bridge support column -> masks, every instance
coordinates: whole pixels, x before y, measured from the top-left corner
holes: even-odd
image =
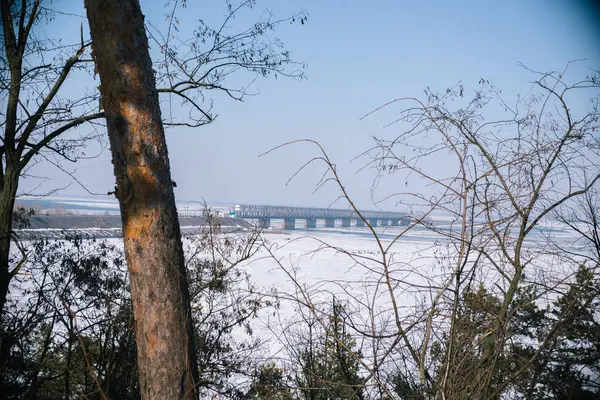
[[[409,217],[404,217],[400,219],[399,222],[400,225],[405,226],[410,225],[411,221],[411,218]]]
[[[335,219],[325,219],[325,227],[328,228],[334,228],[335,226]]]
[[[395,226],[399,226],[399,220],[397,219],[393,219],[391,220],[392,222],[392,224],[390,225]]]
[[[342,227],[351,227],[351,219],[347,218],[343,218],[345,219],[342,219]]]
[[[261,229],[266,229],[270,227],[270,218],[259,218],[258,221],[258,227]]]
[[[378,225],[378,219],[369,219],[369,224],[373,227],[377,227]]]
[[[358,218],[360,219],[355,219],[356,223],[356,227],[365,227],[365,223],[362,219]]]
[[[309,229],[315,229],[316,227],[316,218],[306,218],[306,228]]]
[[[285,218],[284,221],[284,229],[287,230],[291,230],[295,229],[295,218]]]

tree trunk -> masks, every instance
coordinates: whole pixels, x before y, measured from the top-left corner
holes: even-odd
[[[0,381],[4,381],[5,368],[10,358],[10,351],[14,344],[14,338],[6,334],[3,326],[4,322],[4,308],[7,299],[11,277],[10,253],[11,241],[12,219],[13,211],[17,189],[18,174],[7,168],[3,175],[0,184],[0,319]]]
[[[84,0],[93,43],[92,47],[101,83],[102,102],[105,112],[116,181],[115,193],[120,203],[125,251],[129,272],[136,328],[140,390],[143,399],[197,399],[196,385],[198,377],[187,279],[165,138],[142,12],[138,0]]]
[[[11,239],[12,219],[13,211],[17,189],[18,173],[15,173],[11,170],[7,169],[4,174],[0,187],[0,316],[3,311],[7,297],[10,280],[10,267],[9,262]]]

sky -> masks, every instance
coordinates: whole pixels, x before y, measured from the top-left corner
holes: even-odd
[[[354,159],[373,144],[372,136],[393,136],[393,128],[382,128],[390,119],[390,113],[359,120],[362,115],[397,97],[422,96],[424,87],[442,90],[458,81],[474,86],[480,78],[490,79],[509,97],[529,89],[533,77],[519,63],[536,70],[557,70],[571,60],[584,59],[580,68],[600,67],[600,9],[596,3],[575,0],[435,1],[399,0],[361,1],[339,0],[294,1],[258,0],[254,10],[228,24],[232,31],[244,28],[256,14],[268,9],[277,17],[285,17],[301,11],[308,12],[308,23],[283,26],[273,34],[282,40],[294,59],[306,63],[306,80],[258,79],[251,88],[258,94],[239,103],[221,96],[215,99],[214,110],[219,116],[214,123],[196,129],[181,127],[166,130],[173,179],[177,182],[176,197],[179,202],[199,200],[214,202],[308,206],[329,206],[339,194],[332,185],[313,192],[324,170],[324,165],[313,165],[286,184],[299,167],[318,154],[314,146],[299,144],[259,157],[261,153],[288,141],[299,139],[317,139],[334,162],[347,190],[361,208],[374,209],[371,187],[373,171],[359,171],[363,161]],[[111,191],[115,183],[109,153],[107,149],[97,157],[66,166],[87,190],[62,171],[43,163],[38,164],[31,173],[49,178],[38,191],[62,187],[61,195],[86,195]],[[187,8],[178,11],[179,25],[183,31],[194,28],[199,17],[216,24],[222,20],[225,0],[187,0]],[[161,0],[140,0],[147,21],[160,26],[168,10]],[[60,24],[53,24],[54,33],[66,38],[78,37],[80,24],[86,20],[75,16],[62,16]],[[84,16],[83,1],[55,0],[51,8],[71,14]],[[78,86],[94,87],[100,84],[85,75],[66,87],[67,92]],[[30,178],[22,181],[23,192],[35,188],[40,182]],[[392,191],[405,183],[390,179],[386,181]],[[345,208],[347,203],[337,202],[334,206]],[[88,154],[99,151],[96,145]]]

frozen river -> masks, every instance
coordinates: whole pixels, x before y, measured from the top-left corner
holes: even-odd
[[[260,250],[250,259],[235,267],[248,274],[255,294],[263,294],[263,299],[280,303],[278,308],[269,307],[259,311],[251,323],[254,338],[259,338],[264,344],[262,348],[264,357],[287,357],[281,350],[289,347],[290,339],[297,331],[299,323],[315,314],[325,315],[334,296],[337,301],[346,301],[358,329],[370,330],[376,325],[378,334],[393,333],[395,329],[392,302],[395,302],[399,317],[405,325],[424,317],[422,311],[430,306],[436,294],[452,274],[457,260],[457,248],[441,234],[424,227],[416,227],[395,240],[399,234],[404,232],[404,227],[377,228],[379,243],[367,228],[350,228],[283,231],[269,231],[262,234]],[[532,255],[549,234],[556,242],[567,244],[574,238],[568,231],[546,226],[534,233],[528,245]],[[479,265],[476,280],[494,285],[502,286],[502,280],[494,271]],[[540,254],[530,266],[534,269],[554,254]],[[235,304],[235,296],[247,289],[243,284],[238,292],[227,292],[222,296],[230,296],[229,304]],[[235,328],[234,337],[239,340],[248,339],[243,328]],[[111,237],[108,241],[120,245],[121,239]],[[435,229],[445,228],[440,221]],[[368,352],[370,344],[361,343]],[[192,240],[188,236],[183,242],[188,244]]]

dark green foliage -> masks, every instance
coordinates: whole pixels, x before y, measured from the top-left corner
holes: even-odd
[[[23,246],[28,258],[19,275],[15,277],[2,323],[4,330],[2,348],[3,368],[0,381],[0,391],[6,399],[35,398],[39,399],[72,398],[102,399],[99,388],[111,399],[139,399],[137,369],[135,331],[126,267],[122,253],[114,244],[86,237],[74,236],[63,240],[38,240]],[[253,337],[249,322],[261,308],[277,305],[271,296],[269,301],[252,286],[240,263],[256,252],[256,234],[225,235],[221,232],[218,219],[210,217],[211,224],[198,236],[187,241],[187,264],[196,333],[201,396],[242,397],[245,389],[240,383],[251,379],[256,368],[254,353],[261,343]],[[244,330],[248,339],[233,338],[234,329]],[[268,379],[264,370],[263,379]]]
[[[516,343],[511,350],[513,357],[517,360],[524,357],[534,358],[530,365],[523,365],[529,372],[526,380],[519,385],[519,389],[523,391],[527,398],[544,400],[550,396],[555,399],[593,399],[600,398],[600,281],[595,268],[589,268],[582,265],[577,272],[575,279],[564,295],[557,298],[548,309],[541,310],[532,302],[518,314],[517,321],[525,340]],[[526,344],[533,340],[537,345]],[[523,326],[528,328],[527,334]]]
[[[135,343],[133,319],[122,255],[118,248],[104,241],[97,241],[75,236],[59,241],[40,240],[32,242],[27,249],[27,262],[14,279],[2,322],[6,342],[2,346],[5,360],[0,383],[0,391],[8,398],[54,399],[64,397],[100,399],[98,386],[113,398],[138,398]],[[98,383],[92,378],[91,369],[97,375]]]
[[[13,229],[23,229],[31,227],[31,217],[35,214],[35,210],[31,208],[17,207],[13,212],[12,219]]]
[[[256,377],[253,382],[245,398],[249,400],[293,400],[292,388],[286,383],[287,379],[282,368],[278,368],[274,363],[268,363],[261,366]]]
[[[481,287],[465,294],[455,322],[452,351],[448,360],[448,336],[443,346],[433,346],[432,356],[437,364],[439,375],[449,370],[445,395],[451,398],[461,398],[465,393],[512,394],[507,398],[528,399],[600,399],[600,281],[594,268],[589,268],[582,265],[565,291],[546,307],[540,305],[539,285],[523,283],[517,292],[511,308],[512,318],[505,334],[508,340],[494,363],[490,363],[484,350],[496,336],[489,333],[499,306],[499,298]],[[399,371],[394,381],[397,394],[402,398],[418,398],[418,385],[402,377]]]
[[[435,380],[442,383],[444,374],[446,377],[446,395],[450,398],[460,398],[466,393],[480,393],[489,373],[489,362],[490,356],[485,350],[494,347],[495,336],[491,333],[495,317],[500,307],[500,300],[484,288],[481,284],[476,290],[467,290],[459,303],[452,332],[444,333],[442,343],[438,342],[432,346],[431,355],[438,368],[439,377]],[[403,386],[411,389],[407,394],[411,395],[418,386],[409,382]],[[496,374],[492,373],[492,382]]]
[[[357,349],[356,342],[348,332],[348,328],[345,317],[345,306],[334,299],[329,316],[325,323],[324,329],[320,329],[319,325],[309,323],[309,329],[307,341],[302,344],[302,350],[299,355],[300,368],[297,378],[297,384],[302,398],[308,400],[343,399],[363,399],[364,381],[359,375],[361,354]]]
[[[426,397],[423,394],[423,389],[412,377],[406,376],[404,371],[400,371],[391,377],[391,386],[395,394],[399,396],[400,399],[413,400],[425,400]]]
[[[219,218],[209,210],[205,210],[204,215],[209,224],[198,236],[188,239],[185,243],[192,310],[195,323],[197,358],[200,379],[199,390],[201,397],[209,397],[215,394],[227,398],[238,398],[244,395],[244,389],[240,383],[250,380],[256,368],[255,352],[262,346],[260,339],[254,336],[250,323],[260,309],[277,305],[271,298],[266,298],[265,294],[258,292],[250,281],[249,276],[242,267],[242,263],[257,252],[257,233],[241,234],[226,234],[221,231]],[[234,330],[245,333],[244,340],[233,336]]]

